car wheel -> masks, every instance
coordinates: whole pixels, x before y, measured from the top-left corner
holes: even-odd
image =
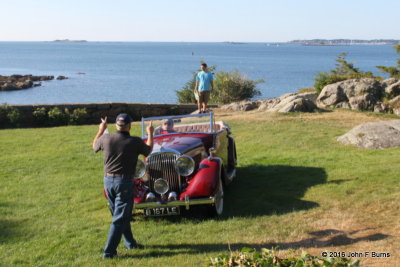
[[[210,211],[210,215],[214,217],[217,217],[222,215],[224,206],[224,193],[222,181],[220,176],[219,181],[219,189],[217,193],[215,195],[215,204],[214,204],[209,207]]]

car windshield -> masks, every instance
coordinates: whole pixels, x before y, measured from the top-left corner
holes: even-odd
[[[214,131],[213,126],[212,128],[213,114],[211,113],[207,113],[203,114],[184,115],[174,116],[166,116],[143,118],[142,121],[142,137],[147,139],[146,127],[152,122],[154,129],[154,135],[156,136],[160,135],[182,133],[193,132],[210,133]]]

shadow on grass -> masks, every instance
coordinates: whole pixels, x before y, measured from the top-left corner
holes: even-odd
[[[326,183],[327,175],[324,169],[320,168],[311,167],[276,165],[252,165],[250,166],[238,168],[236,180],[229,186],[225,189],[225,207],[224,216],[228,217],[237,216],[256,216],[274,214],[282,214],[294,211],[305,210],[319,206],[318,203],[302,200],[301,199],[310,187]]]
[[[217,219],[222,220],[234,217],[251,217],[275,214],[284,214],[290,212],[309,209],[320,206],[316,202],[301,200],[305,193],[310,187],[322,184],[327,183],[327,174],[323,168],[295,166],[277,165],[253,165],[245,167],[241,167],[237,169],[237,176],[231,184],[225,188],[224,197],[224,215]],[[150,217],[145,219],[156,220],[162,220],[176,222],[188,219],[194,221],[202,221],[207,219],[207,213],[204,207],[191,207],[189,214],[181,209],[182,216],[160,217]],[[337,180],[333,183],[338,184],[344,182],[344,180]]]
[[[0,222],[0,244],[8,242],[10,242],[17,239],[22,235],[24,235],[17,230],[22,222],[23,221],[11,220],[5,220],[1,219]]]
[[[265,248],[269,249],[276,248],[283,250],[292,249],[324,248],[355,244],[356,243],[365,241],[370,242],[382,240],[391,236],[380,233],[376,233],[354,238],[349,236],[364,231],[372,230],[370,229],[362,229],[352,232],[348,232],[332,229],[327,229],[322,231],[312,232],[309,233],[310,237],[299,241],[287,242],[258,244],[244,243],[220,244],[185,244],[151,245],[145,246],[145,250],[150,249],[155,250],[151,252],[140,253],[140,255],[121,255],[122,258],[152,257],[171,256],[182,253],[189,254],[197,254],[211,252],[229,252],[229,249],[233,251],[239,251],[244,247],[248,247],[258,249]]]

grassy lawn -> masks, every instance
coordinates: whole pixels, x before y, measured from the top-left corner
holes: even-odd
[[[222,218],[215,220],[204,220],[192,218],[163,218],[147,219],[139,217],[131,224],[136,239],[144,245],[145,249],[137,251],[127,251],[121,242],[118,252],[121,257],[104,262],[101,258],[110,222],[110,217],[102,191],[102,153],[92,153],[91,143],[98,126],[59,127],[55,128],[0,130],[0,266],[203,266],[208,257],[228,252],[228,246],[235,251],[244,246],[258,248],[280,246],[280,255],[287,256],[306,250],[311,254],[320,256],[323,251],[366,252],[387,252],[391,254],[390,258],[361,258],[361,263],[367,266],[394,266],[399,262],[400,204],[400,148],[381,150],[367,150],[339,144],[335,139],[360,123],[394,118],[393,117],[339,110],[327,113],[282,115],[266,113],[218,113],[218,118],[230,123],[236,140],[239,164],[237,178],[225,192],[225,212]],[[135,124],[135,134],[139,134],[139,124]]]

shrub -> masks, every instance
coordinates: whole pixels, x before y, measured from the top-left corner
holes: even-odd
[[[78,125],[83,123],[84,121],[88,116],[87,112],[85,108],[76,108],[78,109],[74,109],[72,113],[69,114],[69,123],[74,125]]]
[[[64,110],[67,112],[64,112],[57,107],[55,107],[48,111],[48,116],[50,124],[54,126],[59,125],[67,125],[68,123],[69,117],[69,113],[67,109]]]
[[[9,120],[7,116],[8,112],[8,108],[7,104],[3,104],[1,105],[0,106],[0,127],[2,128],[6,127],[9,122]]]
[[[351,262],[350,259],[338,257],[334,258],[327,257],[321,258],[311,255],[304,251],[300,257],[292,257],[285,259],[280,258],[276,256],[276,252],[274,249],[270,250],[263,248],[258,253],[255,249],[247,248],[242,248],[241,252],[234,252],[229,255],[221,255],[211,259],[207,262],[207,266],[211,267],[222,266],[220,267],[241,266],[266,266],[287,267],[291,266],[316,267],[326,267],[330,266],[341,267],[355,267],[359,266],[359,261]]]
[[[315,82],[314,87],[318,94],[319,94],[326,85],[330,84],[349,79],[368,78],[374,78],[381,79],[380,77],[376,77],[370,72],[365,72],[361,71],[357,68],[354,67],[353,63],[349,63],[345,58],[347,53],[341,53],[336,60],[336,68],[328,72],[322,72],[318,73],[316,78],[314,78]]]
[[[2,104],[1,106],[0,104],[0,128],[4,128],[12,126],[19,126],[19,124],[21,120],[22,117],[20,112],[18,109],[11,107],[10,106],[6,104]]]
[[[196,100],[194,94],[194,90],[196,78],[197,73],[193,73],[193,78],[187,82],[181,90],[176,90],[176,93],[178,100],[179,103],[196,103]]]
[[[257,84],[264,82],[264,80],[252,80],[248,79],[245,75],[236,70],[229,72],[220,71],[215,74],[214,87],[213,93],[211,95],[210,99],[210,103],[219,104],[224,104],[232,102],[244,100],[248,100],[257,96],[261,95],[261,93],[256,87]],[[192,79],[187,82],[181,90],[176,91],[179,103],[196,103],[194,95],[194,88],[196,83],[196,79],[197,73],[193,73]],[[209,71],[214,71],[216,67],[214,66],[208,68]]]
[[[393,67],[381,66],[376,66],[380,71],[382,73],[387,73],[392,78],[400,79],[400,59],[398,59],[397,62],[397,66]],[[394,48],[399,55],[400,53],[400,44],[394,46]]]
[[[43,108],[36,108],[32,113],[34,118],[38,125],[46,125],[48,121],[48,117],[46,108],[42,107]]]
[[[251,80],[246,77],[241,73],[236,70],[235,71],[227,72],[221,71],[216,74],[216,78],[214,82],[214,89],[215,89],[211,95],[210,100],[211,103],[221,104],[225,104],[238,101],[245,100],[249,100],[257,96],[261,96],[261,93],[256,87],[257,84],[264,82],[264,80]]]
[[[19,124],[21,120],[22,117],[20,111],[18,109],[9,107],[7,115],[7,119],[8,118],[11,125],[15,126],[19,126]]]

